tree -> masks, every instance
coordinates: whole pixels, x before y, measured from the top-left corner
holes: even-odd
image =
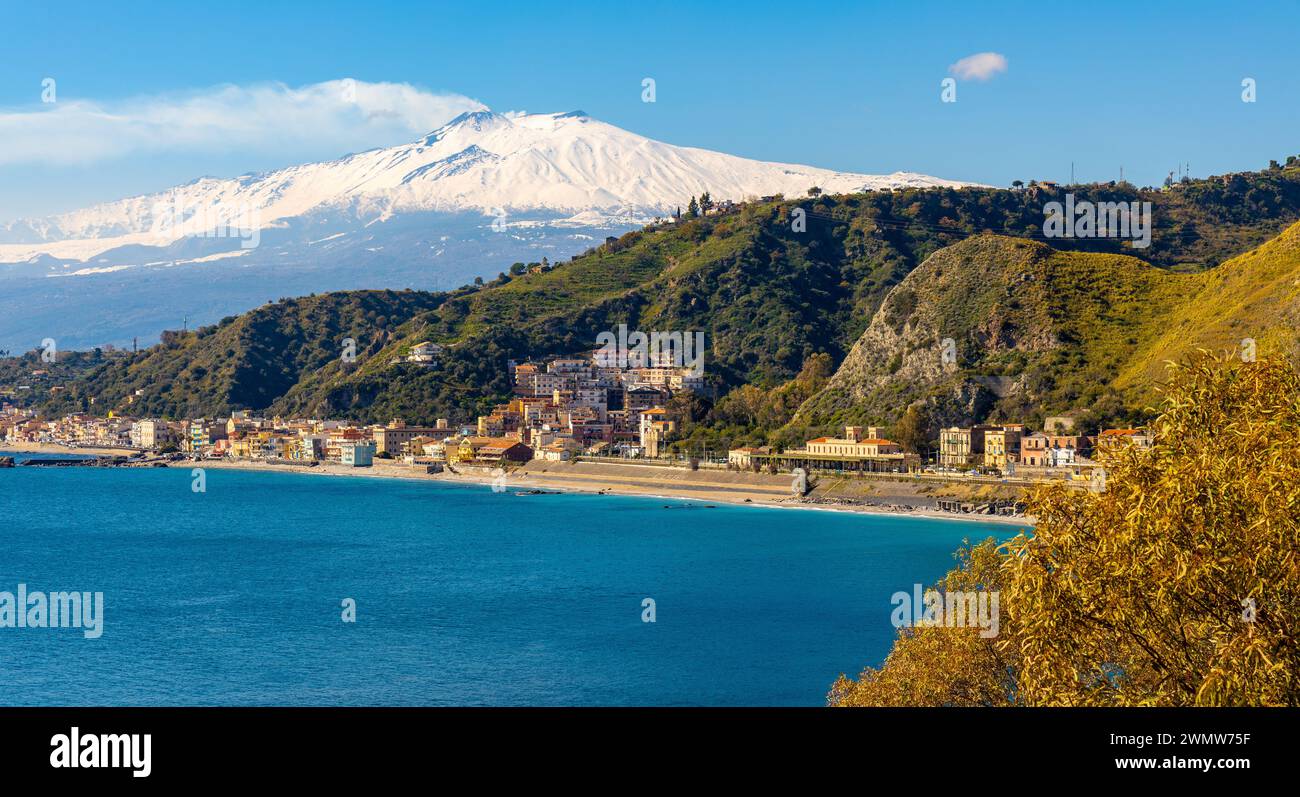
[[[681,391],[672,395],[664,405],[670,418],[684,424],[697,422],[705,417],[711,407],[709,401],[702,395],[693,391]]]
[[[820,196],[823,192],[821,188],[817,186],[811,186],[807,192],[808,196],[812,197],[816,197]]]
[[[1000,635],[987,640],[963,628],[930,627],[904,630],[880,670],[868,668],[857,681],[840,677],[828,698],[833,705],[1300,705],[1300,639],[1292,632],[1300,622],[1300,445],[1300,374],[1280,359],[1243,363],[1204,354],[1172,367],[1159,414],[1150,427],[1151,448],[1123,444],[1099,455],[1105,477],[1096,491],[1055,484],[1034,489],[1028,503],[1037,527],[990,552],[989,542],[968,552],[945,584],[1000,592]]]
[[[928,412],[923,405],[914,404],[909,406],[895,426],[893,432],[894,441],[900,444],[907,452],[919,454],[928,449],[931,438],[931,421]]]
[[[1013,189],[1019,190],[1024,187],[1024,182],[1018,179],[1011,183]]]
[[[696,218],[700,215],[699,206],[695,197],[692,195],[687,207],[687,216],[690,218]]]
[[[946,706],[985,707],[1015,704],[1014,673],[1019,662],[1008,660],[992,639],[987,639],[967,628],[915,627],[902,630],[882,668],[865,670],[856,682],[841,675],[832,687],[828,700],[831,705],[850,707],[915,706]],[[955,554],[960,564],[935,587],[945,594],[960,591],[1001,589],[1003,557],[994,539],[990,538],[975,546],[966,544]],[[1000,622],[999,632],[1004,634],[1008,631],[1005,619]]]
[[[714,207],[714,203],[711,198],[710,194],[707,191],[701,194],[699,202],[700,209],[702,213],[707,213]]]

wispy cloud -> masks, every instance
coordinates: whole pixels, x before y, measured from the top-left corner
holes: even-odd
[[[403,83],[372,83],[342,79],[293,88],[280,83],[216,87],[200,91],[136,97],[109,103],[70,99],[27,109],[0,110],[0,165],[20,163],[85,164],[140,154],[168,152],[279,151],[299,145],[337,147],[340,152],[392,143],[394,135],[415,137],[439,126],[461,112],[484,108],[483,104],[458,94],[432,93]]]
[[[949,67],[950,73],[959,78],[965,80],[987,81],[996,75],[1005,72],[1008,66],[1007,58],[1000,53],[992,52],[981,52],[960,59]]]

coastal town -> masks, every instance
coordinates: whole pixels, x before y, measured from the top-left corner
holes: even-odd
[[[846,426],[839,436],[813,438],[797,448],[739,447],[713,458],[685,457],[669,449],[679,426],[667,407],[676,393],[709,390],[698,370],[667,356],[619,358],[605,348],[579,356],[508,364],[514,396],[469,423],[440,418],[430,425],[409,424],[398,418],[379,425],[332,419],[261,417],[244,410],[219,418],[169,419],[137,417],[111,410],[106,415],[74,414],[48,420],[8,402],[0,406],[0,447],[33,446],[105,450],[192,460],[355,468],[402,464],[426,473],[508,471],[529,463],[618,462],[755,474],[854,477],[909,475],[936,481],[981,479],[1024,484],[1049,480],[1090,483],[1099,467],[1095,454],[1115,445],[1150,446],[1150,438],[1142,429],[1106,429],[1095,435],[1081,434],[1072,415],[1047,417],[1041,430],[1031,431],[1019,423],[973,425],[940,429],[937,450],[908,451],[879,426]],[[428,342],[411,346],[407,361],[434,367],[441,348]],[[963,503],[954,501],[944,508],[963,512]]]
[[[397,418],[386,424],[363,424],[345,420],[266,418],[242,410],[220,418],[171,419],[141,418],[114,410],[103,416],[85,413],[48,420],[6,401],[0,407],[0,443],[50,444],[74,448],[106,448],[159,453],[179,453],[205,459],[225,458],[295,462],[332,462],[355,467],[373,466],[375,459],[403,460],[409,464],[465,463],[498,465],[538,459],[564,461],[578,455],[653,459],[661,456],[676,427],[664,406],[675,392],[707,390],[695,367],[674,364],[670,355],[622,362],[601,348],[585,357],[557,358],[543,363],[513,362],[508,363],[515,396],[472,423],[454,423],[444,417],[427,426],[408,424]],[[411,347],[406,362],[434,366],[440,348],[424,341]]]

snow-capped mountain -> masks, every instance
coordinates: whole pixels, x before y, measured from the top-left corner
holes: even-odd
[[[654,141],[592,118],[581,112],[504,115],[485,110],[464,114],[413,143],[350,155],[336,160],[227,179],[203,178],[163,193],[130,198],[40,220],[17,222],[0,229],[0,262],[16,262],[42,253],[58,258],[86,259],[115,247],[127,245],[162,246],[187,236],[205,236],[215,228],[243,230],[273,226],[286,219],[325,212],[341,213],[365,221],[385,221],[401,213],[474,211],[495,218],[542,212],[552,215],[552,220],[589,224],[607,221],[643,222],[657,215],[668,215],[689,197],[707,191],[717,201],[775,194],[801,195],[814,184],[831,193],[906,186],[957,186],[962,184],[904,171],[882,176],[846,173],[804,166],[756,161],[696,148],[682,147]]]
[[[499,114],[484,110],[462,115],[416,141],[321,162],[228,179],[202,178],[165,192],[121,200],[47,218],[0,224],[0,350],[27,351],[48,336],[67,349],[155,340],[161,330],[211,322],[277,298],[325,291],[370,288],[449,290],[481,276],[491,278],[515,262],[559,261],[674,210],[706,191],[718,202],[773,195],[802,196],[814,185],[829,193],[904,186],[957,186],[962,184],[906,172],[877,176],[758,161],[650,140],[576,112],[553,114]]]

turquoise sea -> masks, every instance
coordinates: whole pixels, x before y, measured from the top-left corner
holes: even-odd
[[[89,640],[77,629],[0,628],[0,705],[820,705],[835,676],[882,662],[895,633],[889,622],[892,594],[936,579],[953,566],[952,553],[964,537],[1011,536],[1013,526],[706,504],[681,500],[562,494],[524,496],[478,487],[398,480],[207,469],[206,492],[195,493],[189,466],[166,469],[0,468],[0,590],[104,592],[104,634]],[[344,599],[355,600],[356,622],[342,622]],[[645,598],[654,600],[655,623],[643,622]]]

